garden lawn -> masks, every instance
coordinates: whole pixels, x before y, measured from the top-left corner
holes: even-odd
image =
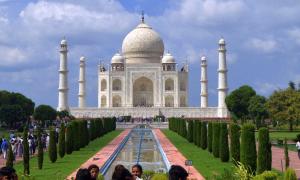
[[[105,135],[92,141],[85,147],[80,149],[80,151],[75,151],[69,155],[65,155],[64,158],[60,158],[58,154],[58,160],[54,163],[51,163],[48,156],[48,152],[44,153],[44,158],[43,169],[39,170],[37,166],[37,157],[31,158],[30,163],[30,175],[36,180],[58,180],[65,179],[69,175],[82,164],[101,149],[105,146],[117,136],[121,133],[121,130],[116,130]],[[14,167],[16,170],[20,179],[21,179],[23,172],[23,163],[19,161]]]
[[[167,137],[173,144],[187,159],[192,160],[193,166],[207,179],[211,179],[214,174],[221,174],[224,170],[225,169],[232,169],[234,165],[230,162],[226,162],[228,163],[221,162],[219,158],[214,158],[212,154],[208,152],[208,149],[204,150],[196,146],[192,143],[190,143],[185,139],[171,130],[163,130],[163,132]]]
[[[300,132],[299,131],[295,132],[272,132],[271,130],[270,135],[271,140],[282,139],[283,141],[286,137],[288,140],[292,140],[296,139],[297,134],[300,134]],[[257,135],[257,132],[256,133]]]

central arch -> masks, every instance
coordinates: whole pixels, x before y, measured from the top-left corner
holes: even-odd
[[[136,107],[140,106],[143,107],[152,107],[154,103],[153,92],[153,82],[149,79],[145,77],[141,77],[136,80],[135,81],[133,85],[133,106]]]

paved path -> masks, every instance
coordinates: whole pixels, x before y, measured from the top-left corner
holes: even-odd
[[[92,164],[96,164],[100,169],[108,159],[117,148],[122,141],[128,134],[131,130],[132,129],[126,129],[118,136],[112,140],[109,144],[104,147],[93,156],[80,166],[80,168],[87,168]],[[71,179],[73,176],[75,180],[75,178],[78,168],[71,174],[67,177],[67,180],[71,180]]]
[[[153,130],[157,137],[168,159],[171,165],[179,165],[183,167],[188,171],[188,167],[186,166],[185,165],[185,161],[186,159],[177,149],[170,141],[160,130],[161,129],[155,129]],[[193,180],[203,180],[205,179],[192,165],[189,169],[189,174],[190,172],[188,179]]]

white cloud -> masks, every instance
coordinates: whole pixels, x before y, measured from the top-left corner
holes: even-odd
[[[256,83],[256,88],[255,88],[259,95],[260,94],[267,96],[269,95],[276,90],[280,89],[280,86],[278,84],[274,84],[266,82],[262,83]]]
[[[288,31],[288,35],[291,37],[292,41],[294,41],[300,45],[300,28],[295,28],[293,29],[292,29]]]
[[[3,46],[0,46],[0,58],[1,56],[0,66],[11,66],[20,65],[26,61],[27,56],[26,51],[25,53],[22,49],[16,48],[11,48]]]
[[[256,50],[260,52],[268,53],[272,52],[276,49],[278,45],[276,41],[273,39],[265,39],[253,38],[251,39],[245,43],[248,43],[245,45],[249,48]]]

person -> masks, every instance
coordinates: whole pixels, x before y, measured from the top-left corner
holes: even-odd
[[[8,144],[6,140],[7,139],[3,139],[2,141],[1,148],[4,160],[5,159],[6,159],[7,152],[8,148]]]
[[[18,177],[16,173],[15,169],[14,169],[10,167],[2,167],[0,170],[0,180],[18,180]]]
[[[182,167],[178,165],[172,165],[169,171],[169,180],[187,180],[188,174],[186,170]]]
[[[132,166],[132,175],[136,177],[136,180],[142,180],[141,177],[143,172],[142,167],[140,164],[134,164],[136,165]]]
[[[91,179],[96,180],[97,180],[99,173],[99,167],[97,165],[93,164],[89,166],[88,169],[91,175]]]
[[[80,168],[77,172],[76,174],[76,178],[74,179],[79,180],[92,180],[91,174],[90,173],[88,169],[84,168],[85,169]]]
[[[125,166],[118,164],[120,165],[116,165],[115,168],[115,169],[112,176],[112,180],[134,180],[134,179],[133,175],[129,172],[129,170],[124,167]]]
[[[300,160],[300,141],[299,138],[296,144],[297,149],[298,153],[298,157]]]

